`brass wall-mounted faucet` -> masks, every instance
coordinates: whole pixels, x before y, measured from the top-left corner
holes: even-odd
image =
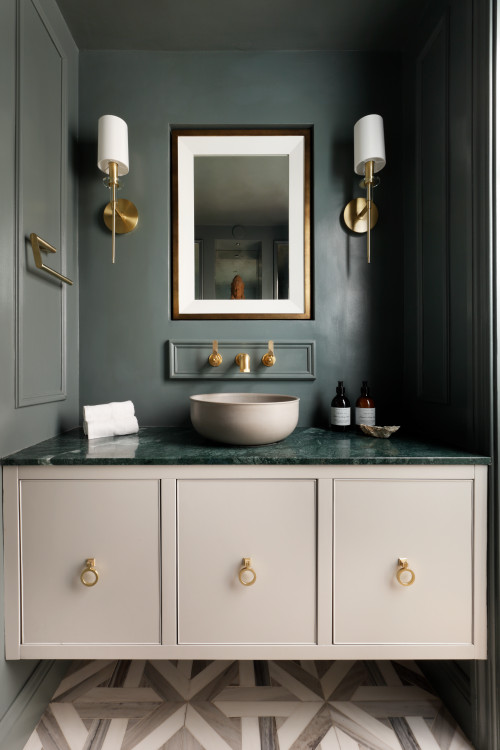
[[[235,363],[240,367],[240,373],[250,373],[250,357],[248,353],[239,353],[235,358]]]

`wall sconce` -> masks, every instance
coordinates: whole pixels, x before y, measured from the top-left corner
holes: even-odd
[[[105,224],[112,233],[112,262],[115,263],[115,233],[128,233],[136,227],[138,220],[138,212],[134,204],[125,199],[116,200],[116,191],[120,186],[118,178],[129,173],[128,137],[128,127],[124,120],[114,115],[102,115],[98,121],[98,159],[97,164],[100,170],[108,175],[104,180],[105,185],[111,189],[112,195],[111,202],[105,207],[103,215]]]
[[[378,210],[372,200],[372,188],[379,184],[379,178],[373,176],[386,165],[383,120],[381,116],[376,114],[371,114],[362,118],[355,123],[354,130],[354,172],[359,175],[364,175],[364,179],[360,182],[360,186],[366,188],[366,198],[359,198],[351,200],[344,209],[344,220],[348,228],[357,233],[367,232],[367,260],[370,264],[371,249],[370,244],[370,230],[376,225],[378,218]]]

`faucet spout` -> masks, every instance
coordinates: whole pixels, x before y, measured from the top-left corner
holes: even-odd
[[[250,373],[250,357],[248,353],[239,353],[235,358],[236,363],[240,369],[240,373]]]

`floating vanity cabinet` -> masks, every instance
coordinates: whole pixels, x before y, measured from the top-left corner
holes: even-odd
[[[91,446],[86,439],[61,437],[62,465],[51,465],[59,455],[51,441],[44,447],[15,454],[4,466],[5,629],[7,659],[71,658],[196,659],[479,659],[486,658],[486,509],[487,459],[442,451],[431,465],[428,446],[421,446],[422,460],[414,463],[419,444],[371,440],[353,435],[344,441],[320,430],[311,430],[273,446],[239,449],[175,443],[168,433],[145,429],[161,458],[152,462],[150,448],[141,455],[141,438],[122,442]],[[300,464],[309,434],[311,446]],[[380,453],[387,456],[385,463],[375,461]],[[362,454],[369,449],[372,464]]]
[[[428,480],[410,481],[396,480],[344,480],[335,482],[334,519],[334,643],[339,644],[433,644],[446,643],[473,644],[473,566],[474,492],[473,481]],[[407,562],[398,565],[399,558]]]
[[[159,480],[110,480],[26,479],[19,482],[21,569],[21,640],[23,644],[143,644],[160,643],[160,550],[159,527]]]
[[[179,644],[316,644],[316,484],[314,480],[255,479],[246,481],[234,479],[210,480],[182,480],[178,482],[178,600]]]

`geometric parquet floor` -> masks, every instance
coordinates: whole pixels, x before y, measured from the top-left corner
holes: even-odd
[[[24,750],[473,750],[413,662],[358,661],[78,661],[73,663]]]

